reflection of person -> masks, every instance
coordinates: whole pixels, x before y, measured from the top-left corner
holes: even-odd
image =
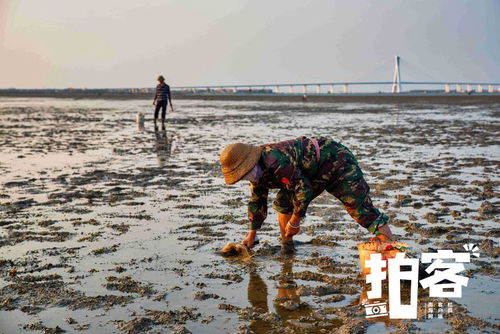
[[[286,322],[286,320],[305,316],[309,315],[312,311],[308,305],[300,304],[300,298],[297,293],[297,287],[293,281],[287,280],[280,280],[276,298],[274,304],[275,311],[279,314],[282,322]],[[251,268],[250,272],[248,288],[248,300],[252,307],[260,313],[265,313],[269,312],[268,299],[268,292],[267,285],[257,272],[255,268]],[[268,332],[273,326],[266,320],[260,319],[250,323],[250,328],[256,333]],[[283,263],[281,270],[281,277],[292,276],[292,261],[288,260]],[[296,304],[295,308],[287,308],[283,306],[288,302]],[[293,311],[301,311],[296,313]]]
[[[164,166],[171,152],[171,143],[169,142],[164,122],[161,125],[161,131],[155,122],[154,128],[155,132],[155,148],[158,158],[159,164],[162,168]]]
[[[296,139],[260,146],[238,143],[227,146],[221,154],[220,159],[226,183],[232,184],[242,180],[250,181],[251,197],[248,206],[248,214],[250,222],[250,230],[243,242],[249,249],[253,247],[257,231],[267,216],[267,200],[269,189],[277,188],[279,191],[272,207],[277,211],[282,241],[282,251],[293,252],[293,236],[300,232],[300,223],[306,213],[309,203],[325,190],[339,199],[354,220],[377,236],[375,240],[381,241],[393,238],[390,228],[386,226],[389,217],[374,207],[369,196],[369,188],[354,156],[347,147],[326,137],[300,137]]]
[[[162,121],[165,121],[166,115],[166,110],[168,102],[170,102],[171,111],[173,112],[173,108],[171,98],[170,86],[166,84],[164,78],[161,74],[157,79],[159,83],[156,87],[155,97],[153,103],[155,105],[154,117],[154,121],[156,122],[160,108],[162,111]]]

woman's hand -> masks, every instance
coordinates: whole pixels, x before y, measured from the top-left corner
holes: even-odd
[[[371,242],[374,243],[387,243],[395,241],[392,233],[389,226],[388,225],[384,225],[378,228],[378,230],[379,234],[371,238]]]
[[[301,218],[297,216],[293,215],[292,215],[291,219],[288,222],[286,226],[285,235],[287,237],[291,237],[299,233],[300,231],[300,226]]]
[[[254,244],[256,236],[257,230],[250,230],[245,238],[243,239],[242,244],[249,248],[250,249],[254,247]]]

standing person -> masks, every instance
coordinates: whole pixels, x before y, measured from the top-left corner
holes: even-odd
[[[293,238],[300,230],[300,224],[306,213],[309,203],[325,190],[340,200],[347,211],[355,221],[374,235],[373,241],[393,240],[393,236],[387,224],[389,217],[374,207],[369,196],[369,188],[354,156],[348,148],[328,137],[300,137],[292,140],[258,146],[238,143],[227,146],[221,154],[220,159],[226,184],[232,184],[242,180],[250,181],[251,197],[248,206],[248,215],[250,223],[250,230],[242,243],[248,247],[253,248],[256,235],[267,215],[267,201],[269,189],[280,189],[272,206],[278,213],[278,219],[281,235],[283,253],[290,253],[294,252]]]
[[[161,74],[157,79],[160,83],[156,86],[156,90],[155,97],[153,103],[155,105],[154,117],[154,121],[157,122],[158,114],[161,107],[162,111],[162,122],[164,122],[166,118],[166,110],[168,102],[170,102],[171,111],[173,112],[173,108],[171,98],[170,86],[165,83],[165,79]]]

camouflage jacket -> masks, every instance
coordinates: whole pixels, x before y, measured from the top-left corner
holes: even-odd
[[[250,183],[251,189],[251,196],[248,207],[248,213],[251,229],[259,229],[267,216],[267,201],[269,189],[283,189],[293,192],[293,214],[304,218],[308,206],[312,199],[318,195],[318,190],[322,191],[325,187],[318,187],[318,183],[327,183],[339,176],[346,164],[351,163],[358,164],[351,152],[344,146],[329,138],[321,137],[315,137],[320,147],[320,162],[317,161],[316,150],[312,141],[307,137],[300,137],[296,139],[264,145],[261,155],[260,163],[264,171],[263,175],[258,183]]]

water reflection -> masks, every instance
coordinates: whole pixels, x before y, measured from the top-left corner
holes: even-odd
[[[165,126],[163,121],[160,128],[157,123],[154,124],[155,138],[155,150],[157,155],[159,166],[161,167],[165,166],[166,163],[171,154],[172,144],[172,139],[169,140]]]
[[[136,116],[136,121],[137,131],[140,132],[144,131],[145,127],[145,119],[143,114],[141,113],[137,113]]]
[[[292,270],[293,260],[291,259],[283,262],[281,267],[280,278],[278,284],[276,297],[273,301],[273,305],[276,312],[279,316],[279,320],[272,316],[266,317],[262,317],[256,320],[252,320],[250,324],[250,329],[255,333],[267,333],[277,326],[291,326],[290,320],[298,319],[302,317],[306,317],[312,315],[312,308],[305,303],[301,303],[300,298],[297,292],[297,285],[293,280],[293,274]],[[248,300],[254,310],[261,314],[266,313],[270,311],[268,303],[268,288],[265,282],[260,276],[256,267],[250,268],[248,290]]]

